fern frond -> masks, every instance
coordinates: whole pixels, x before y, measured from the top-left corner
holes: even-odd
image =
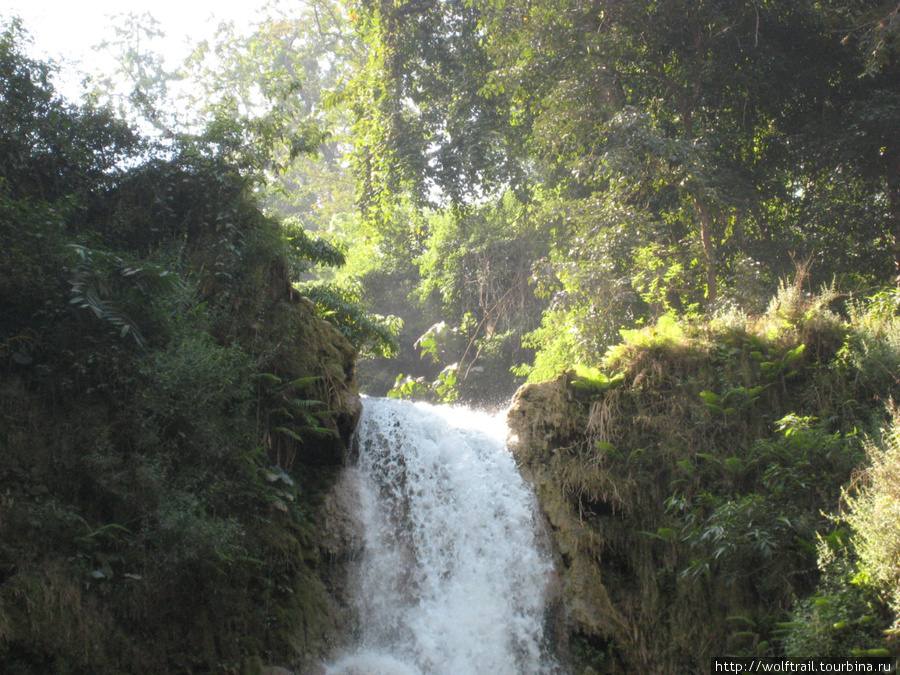
[[[284,388],[298,388],[302,389],[314,383],[323,380],[322,376],[308,376],[299,378],[284,385]]]
[[[300,443],[305,443],[304,439],[292,430],[286,427],[276,427],[275,430],[276,431],[286,435]]]

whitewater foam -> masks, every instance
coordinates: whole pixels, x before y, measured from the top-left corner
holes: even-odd
[[[549,557],[541,545],[534,495],[522,479],[504,441],[506,428],[502,418],[461,408],[435,407],[388,399],[366,399],[358,431],[358,470],[366,549],[351,585],[362,628],[356,649],[326,669],[330,675],[544,675],[560,672],[545,648],[544,611],[553,570]]]

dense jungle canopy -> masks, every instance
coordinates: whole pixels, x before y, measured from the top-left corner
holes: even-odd
[[[832,282],[844,293],[858,293],[897,281],[900,228],[898,116],[897,8],[893,3],[618,1],[581,3],[360,3],[350,15],[369,48],[364,69],[352,80],[345,95],[356,111],[353,155],[361,214],[374,236],[393,251],[406,245],[406,258],[422,262],[408,272],[421,297],[440,297],[445,322],[487,351],[502,351],[503,336],[511,335],[513,353],[522,332],[538,356],[521,370],[545,378],[569,362],[595,363],[622,328],[634,326],[672,310],[682,316],[710,314],[728,307],[759,312],[779,279],[799,263],[811,265],[813,287]],[[465,372],[478,349],[456,350],[452,357]]]
[[[359,301],[399,335],[400,360],[365,364],[363,387],[384,394],[397,372],[447,382],[470,398],[508,397],[516,383],[508,368],[540,380],[575,362],[595,363],[623,329],[638,326],[672,310],[681,316],[705,316],[730,308],[759,313],[781,279],[801,265],[810,269],[810,291],[829,283],[844,295],[864,296],[897,281],[900,268],[900,103],[897,51],[898,8],[891,2],[719,2],[617,0],[613,2],[534,3],[506,2],[299,3],[274,7],[248,36],[227,23],[173,72],[152,49],[161,31],[150,15],[119,17],[116,39],[106,44],[121,66],[90,81],[88,99],[169,140],[189,134],[218,134],[228,157],[266,175],[265,203],[346,252],[347,265],[309,285],[309,296],[333,307]]]
[[[883,517],[898,497],[896,432],[880,435],[900,373],[900,5],[894,0],[402,0],[398,2],[313,0],[275,5],[248,35],[227,24],[172,71],[153,49],[160,29],[151,16],[119,16],[110,50],[120,67],[87,79],[82,101],[65,101],[56,93],[55,66],[28,56],[28,25],[0,16],[0,383],[0,661],[20,672],[259,672],[258,662],[321,654],[340,619],[325,607],[327,562],[316,539],[316,513],[347,452],[355,390],[438,401],[506,402],[520,384],[567,376],[581,385],[585,411],[626,380],[639,400],[644,361],[666,394],[687,391],[717,444],[695,493],[652,513],[663,525],[650,536],[687,546],[685,575],[700,577],[712,564],[711,541],[737,557],[755,545],[749,525],[761,501],[784,498],[767,523],[817,512],[802,532],[773,528],[772,551],[789,550],[802,583],[784,585],[747,653],[884,653],[898,615],[897,520]],[[600,663],[610,646],[583,626],[581,664]],[[712,359],[713,366],[666,366],[687,341]],[[821,620],[836,626],[852,615],[854,632],[833,639],[817,630]],[[837,467],[827,479],[808,474],[824,453]],[[615,450],[610,439],[582,429],[598,454]],[[741,481],[728,445],[740,421]],[[566,485],[583,495],[603,492],[583,477]],[[864,460],[873,468],[854,479],[862,492],[841,492]],[[836,510],[844,494],[842,526],[819,514]],[[814,494],[792,489],[812,480],[825,486]],[[209,617],[224,612],[235,620],[213,627]],[[750,421],[760,395],[768,416]],[[774,616],[798,608],[780,629]],[[689,560],[694,545],[708,557]]]

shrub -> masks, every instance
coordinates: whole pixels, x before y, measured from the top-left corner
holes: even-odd
[[[900,411],[895,406],[892,410],[892,426],[883,434],[881,446],[870,441],[867,445],[871,466],[858,476],[850,492],[845,494],[846,507],[843,516],[854,532],[853,544],[858,557],[858,572],[854,579],[857,584],[875,590],[890,607],[894,617],[894,629],[900,629]]]

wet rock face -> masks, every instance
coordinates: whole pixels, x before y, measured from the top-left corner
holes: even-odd
[[[517,460],[532,469],[540,462],[547,459],[553,447],[559,440],[572,434],[577,428],[577,417],[572,415],[572,398],[569,386],[569,375],[565,373],[553,380],[523,385],[517,392],[507,414],[507,422],[510,432],[510,448]]]
[[[322,415],[318,420],[319,425],[330,430],[332,435],[320,435],[303,447],[305,461],[314,465],[335,467],[345,464],[348,458],[353,434],[362,411],[356,380],[356,350],[338,329],[315,314],[315,309],[309,300],[296,294],[288,294],[269,308],[260,323],[259,336],[276,345],[270,367],[285,382],[313,377],[316,381],[301,392],[300,397],[314,399],[321,402],[319,409],[334,411],[329,415]]]
[[[320,534],[320,548],[330,559],[339,560],[356,557],[362,552],[364,543],[364,527],[359,514],[362,509],[355,468],[347,468],[341,475],[332,489],[326,496],[323,507],[323,528]]]
[[[571,472],[580,470],[575,460],[589,442],[590,406],[571,384],[573,374],[565,373],[553,380],[523,385],[515,395],[507,416],[510,433],[509,446],[518,462],[523,476],[532,483],[546,524],[559,581],[559,598],[555,632],[558,652],[564,659],[572,660],[572,639],[580,640],[578,649],[583,652],[586,639],[590,645],[615,645],[635,659],[607,658],[604,663],[605,672],[645,672],[633,642],[634,627],[617,605],[616,589],[621,579],[610,573],[609,566],[600,554],[603,549],[604,530],[581,510],[582,497],[572,485]],[[608,648],[597,646],[597,654]]]
[[[616,620],[607,591],[602,580],[601,569],[586,551],[583,542],[591,536],[575,511],[560,475],[566,461],[565,447],[578,442],[587,422],[583,408],[570,387],[570,374],[564,373],[554,380],[523,385],[516,394],[507,415],[510,437],[509,446],[520,465],[523,476],[532,483],[545,519],[553,550],[560,583],[562,628],[558,631],[561,652],[566,652],[566,633],[575,632],[606,636],[617,631],[611,623]]]
[[[353,434],[362,412],[362,406],[356,383],[356,351],[341,333],[331,324],[315,316],[311,316],[311,324],[307,333],[308,341],[298,352],[296,356],[304,365],[297,364],[296,368],[306,367],[311,372],[318,372],[322,378],[324,397],[328,409],[338,411],[333,420],[325,420],[326,425],[332,427],[336,433],[336,442],[330,445],[331,458],[335,463],[344,464],[348,460]],[[305,305],[297,305],[295,311],[309,312]]]
[[[327,563],[325,583],[340,615],[345,632],[350,633],[356,620],[350,608],[351,604],[348,580],[350,566],[362,556],[364,548],[364,527],[361,515],[362,509],[358,480],[358,472],[353,467],[347,467],[341,473],[335,484],[325,497],[321,510],[318,538],[319,549]]]

